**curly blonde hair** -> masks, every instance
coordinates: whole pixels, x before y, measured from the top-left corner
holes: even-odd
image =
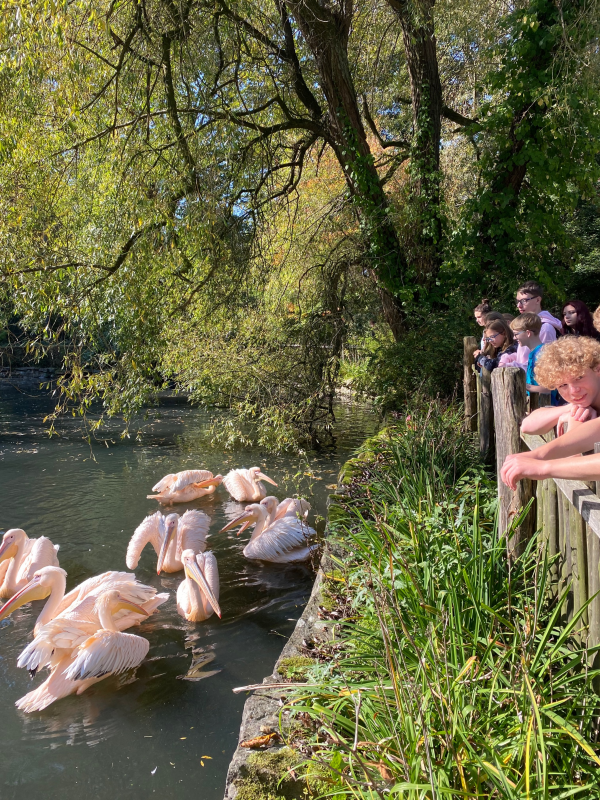
[[[600,306],[594,311],[593,316],[593,324],[596,329],[596,330],[600,332]]]
[[[542,386],[548,389],[555,389],[563,383],[566,375],[572,378],[578,377],[588,368],[593,369],[600,365],[600,342],[588,337],[565,336],[552,343],[544,345],[535,367],[535,380]]]

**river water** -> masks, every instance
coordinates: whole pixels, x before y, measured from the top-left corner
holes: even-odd
[[[26,715],[14,708],[14,702],[45,679],[46,671],[31,681],[26,670],[16,668],[17,655],[28,642],[42,602],[24,606],[0,625],[0,799],[4,800],[89,798],[93,800],[125,800],[163,794],[183,800],[216,800],[222,798],[227,767],[236,744],[245,695],[233,695],[232,687],[258,682],[269,674],[309,595],[314,575],[308,567],[269,565],[247,561],[241,553],[249,535],[217,534],[233,510],[223,486],[212,497],[175,507],[180,514],[187,508],[200,508],[212,518],[208,546],[216,553],[220,572],[222,620],[215,616],[201,624],[188,623],[176,613],[175,593],[182,574],[156,576],[154,552],[148,545],[135,572],[140,580],[172,594],[170,600],[136,631],[151,641],[149,655],[136,673],[104,680],[79,697],[64,698],[40,713]],[[377,426],[376,417],[361,406],[341,405],[337,408],[336,445],[304,459],[294,455],[269,456],[249,447],[225,454],[209,449],[206,440],[207,414],[187,406],[171,405],[151,410],[138,437],[121,439],[116,426],[108,440],[89,449],[74,421],[61,421],[58,437],[49,439],[42,419],[52,407],[51,399],[6,389],[0,392],[0,530],[22,526],[32,538],[44,534],[60,545],[59,560],[68,573],[68,589],[92,575],[111,569],[126,569],[124,558],[129,538],[140,521],[159,506],[145,497],[164,474],[190,468],[204,468],[223,473],[234,467],[260,465],[280,486],[272,491],[281,498],[294,494],[295,480],[302,480],[314,512],[324,515],[326,497],[342,463]]]

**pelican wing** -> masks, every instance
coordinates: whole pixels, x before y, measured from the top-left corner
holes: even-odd
[[[25,556],[22,561],[17,577],[17,582],[29,582],[33,577],[34,572],[39,569],[46,566],[59,566],[59,563],[56,550],[49,538],[43,536],[36,539],[28,539],[26,543],[27,550]]]
[[[65,674],[66,678],[72,680],[84,680],[93,677],[97,678],[110,674],[117,674],[139,665],[145,657],[149,649],[149,643],[145,638],[129,634],[104,630],[100,630],[82,643],[75,659]]]
[[[257,538],[250,541],[244,550],[244,554],[252,558],[264,558],[264,560],[276,560],[283,556],[287,556],[294,551],[308,548],[308,538],[315,533],[313,529],[295,517],[289,515],[275,522],[263,530]]]
[[[238,469],[232,470],[223,478],[223,484],[231,496],[239,502],[253,500],[255,489],[254,483],[247,469]]]
[[[196,553],[203,552],[206,548],[206,538],[210,525],[210,518],[203,512],[199,510],[187,510],[180,518],[178,524],[176,558],[180,561],[183,550],[187,549],[191,549]]]
[[[160,511],[158,511],[153,514],[146,517],[136,529],[128,545],[126,556],[126,563],[129,569],[135,569],[138,565],[140,556],[145,546],[150,542],[158,556],[161,545],[161,524],[164,519]]]
[[[214,476],[212,472],[205,470],[186,470],[177,474],[177,479],[169,489],[173,492],[181,490],[193,483],[199,482],[211,479]]]
[[[111,588],[117,588],[117,584],[133,583],[136,579],[134,574],[130,573],[114,571],[109,571],[87,579],[65,595],[56,612],[56,616],[63,614],[69,608],[83,599],[89,594],[96,591]]]
[[[311,507],[310,503],[304,499],[286,498],[277,507],[276,512],[274,517],[274,521],[278,520],[287,515],[292,515],[297,516],[305,520]]]
[[[66,651],[63,655],[69,655],[95,632],[98,628],[98,621],[68,620],[64,618],[58,618],[51,621],[41,627],[33,641],[29,643],[21,653],[17,662],[18,667],[25,667],[34,675],[40,669],[51,664],[52,658],[57,650]]]
[[[153,492],[158,492],[167,491],[171,489],[173,483],[177,480],[179,473],[175,474],[168,474],[161,479],[152,489]]]

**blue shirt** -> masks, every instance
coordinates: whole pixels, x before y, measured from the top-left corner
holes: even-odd
[[[539,385],[535,378],[535,367],[541,351],[544,346],[544,342],[533,349],[530,353],[528,359],[528,364],[526,374],[526,384],[535,386]],[[551,406],[558,406],[562,404],[562,399],[556,389],[551,391]]]

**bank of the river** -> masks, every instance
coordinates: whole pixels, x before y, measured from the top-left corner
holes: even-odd
[[[595,721],[598,703],[592,680],[599,677],[575,634],[580,620],[562,620],[561,604],[547,594],[550,564],[542,542],[534,540],[525,556],[508,566],[504,540],[497,539],[494,522],[495,484],[480,466],[472,437],[461,432],[461,414],[434,406],[411,415],[366,444],[360,455],[342,468],[338,490],[329,507],[328,549],[309,603],[265,688],[246,701],[241,742],[278,732],[263,749],[238,748],[228,775],[226,800],[299,800],[323,795],[363,800],[387,797],[426,800],[438,797],[518,798],[600,797]]]

